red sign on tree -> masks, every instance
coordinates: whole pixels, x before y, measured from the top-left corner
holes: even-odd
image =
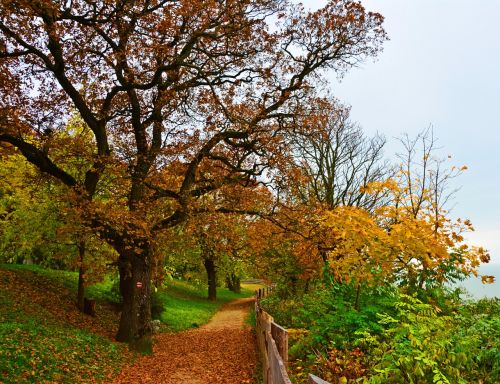
[[[139,281],[137,282],[136,283],[136,287],[140,289],[143,287],[143,283]]]

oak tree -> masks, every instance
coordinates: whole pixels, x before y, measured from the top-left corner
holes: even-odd
[[[158,233],[182,223],[191,211],[193,200],[229,184],[244,185],[277,163],[284,136],[297,109],[307,98],[315,81],[326,68],[341,74],[367,57],[376,55],[386,37],[380,14],[368,12],[357,1],[331,0],[323,9],[308,13],[284,0],[71,0],[1,0],[0,5],[0,141],[12,145],[30,162],[65,185],[84,222],[117,251],[123,307],[117,339],[128,342],[137,349],[151,350],[150,284],[155,242]],[[75,111],[93,135],[90,164],[82,169],[83,181],[52,156],[47,138],[65,125]],[[93,199],[103,189],[101,199]],[[111,179],[114,184],[101,187]]]

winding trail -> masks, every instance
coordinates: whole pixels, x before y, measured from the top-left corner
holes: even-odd
[[[115,380],[113,384],[145,383],[166,384],[234,384],[253,383],[253,379],[256,362],[255,340],[251,328],[243,323],[254,298],[244,298],[226,304],[213,317],[207,324],[199,328],[177,333],[166,333],[155,336],[154,355],[139,358],[133,366],[125,368]]]

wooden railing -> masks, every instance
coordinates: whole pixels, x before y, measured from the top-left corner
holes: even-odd
[[[309,380],[309,384],[330,384],[330,383],[324,380],[323,380],[316,376],[312,374],[309,374],[308,378]]]
[[[288,358],[288,334],[287,330],[275,323],[273,318],[266,312],[262,308],[259,301],[270,293],[270,288],[256,290],[255,310],[256,316],[256,329],[257,343],[260,353],[262,362],[263,380],[263,384],[292,384],[287,374]],[[330,384],[311,374],[310,373],[309,378],[309,384]]]
[[[264,289],[259,289],[256,293],[255,307],[256,319],[256,330],[257,342],[262,361],[263,381],[264,384],[292,384],[286,371],[288,358],[288,332],[283,328],[274,322],[273,318],[260,307],[260,299],[268,295],[270,291],[269,287]]]

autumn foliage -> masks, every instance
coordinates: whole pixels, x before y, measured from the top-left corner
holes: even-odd
[[[434,172],[414,173],[412,145],[408,145],[409,155],[396,170],[381,162],[382,137],[365,140],[359,127],[349,121],[349,108],[321,94],[327,70],[341,78],[348,70],[379,53],[386,38],[381,14],[366,11],[359,1],[333,0],[313,13],[287,0],[142,0],[114,1],[0,0],[0,157],[21,156],[57,185],[61,206],[65,206],[61,235],[86,241],[89,247],[104,241],[97,265],[111,264],[118,268],[123,306],[116,338],[139,350],[151,352],[151,284],[163,269],[165,252],[180,245],[196,248],[207,269],[208,280],[215,284],[215,265],[223,253],[235,260],[252,254],[257,272],[265,272],[263,265],[279,265],[284,259],[299,270],[295,275],[307,282],[323,273],[342,283],[396,282],[418,288],[476,272],[479,263],[490,260],[485,249],[465,246],[463,233],[473,228],[468,220],[451,221],[445,208],[441,186],[457,172],[444,173],[440,162]],[[428,152],[423,153],[424,164],[432,160]],[[20,181],[6,175],[12,185]]]
[[[123,2],[87,1],[60,2],[55,0],[17,1],[4,0],[0,7],[0,142],[14,147],[31,163],[66,186],[72,205],[80,214],[82,223],[110,244],[117,251],[124,305],[117,338],[129,342],[138,349],[149,350],[151,269],[154,262],[154,241],[158,233],[178,225],[194,213],[197,199],[212,194],[226,185],[247,185],[283,160],[279,153],[285,147],[284,134],[293,124],[294,117],[313,90],[313,84],[324,69],[331,69],[339,75],[368,57],[377,55],[385,38],[382,15],[367,12],[358,2],[336,0],[311,13],[281,0],[195,1],[140,0]],[[83,142],[75,135],[60,140],[57,134],[77,113],[92,140]],[[87,159],[77,171],[67,165],[74,156]]]

